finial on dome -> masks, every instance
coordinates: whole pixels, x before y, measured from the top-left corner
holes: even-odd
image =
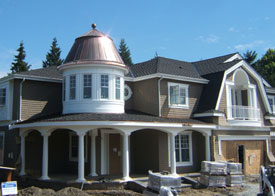
[[[93,30],[94,29],[96,28],[96,24],[94,22],[92,25]]]

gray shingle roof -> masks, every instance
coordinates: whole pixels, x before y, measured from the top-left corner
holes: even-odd
[[[188,77],[193,78],[202,78],[197,71],[195,67],[192,63],[177,60],[161,57],[157,57],[153,59],[151,59],[151,60],[136,64],[130,67],[131,72],[132,72],[134,77],[146,76],[147,75],[159,73],[164,74],[168,74],[172,75]]]
[[[172,123],[193,124],[207,124],[207,123],[197,120],[193,119],[171,118],[164,118],[147,114],[132,110],[126,110],[125,113],[121,114],[113,114],[91,113],[68,114],[62,115],[64,114],[52,114],[47,116],[43,116],[37,117],[21,122],[17,123],[18,124],[22,124],[38,122],[50,122],[71,121],[125,121],[146,122],[159,122]]]
[[[53,67],[42,68],[28,71],[24,72],[17,73],[16,75],[25,76],[29,76],[40,77],[52,79],[62,79],[62,74],[59,70],[58,71],[56,66],[51,66]]]

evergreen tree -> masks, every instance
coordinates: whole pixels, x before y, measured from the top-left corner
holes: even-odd
[[[124,39],[121,39],[121,41],[119,47],[119,52],[121,57],[125,64],[129,66],[133,65],[133,63],[131,57],[130,51],[126,44]]]
[[[46,60],[41,62],[43,63],[43,68],[49,67],[52,66],[58,66],[62,64],[64,60],[60,58],[61,51],[59,47],[58,48],[57,39],[55,38],[53,38],[53,40],[50,51],[48,52],[46,56]]]
[[[20,72],[27,71],[29,70],[31,65],[30,65],[26,62],[24,60],[26,56],[26,54],[24,48],[23,41],[21,41],[20,44],[19,48],[17,49],[18,53],[17,55],[14,55],[15,58],[13,63],[12,64],[10,69],[12,73],[16,73]]]
[[[253,66],[253,64],[254,64],[257,57],[257,55],[256,51],[252,51],[251,49],[251,51],[247,50],[246,53],[243,54],[244,60],[245,60],[250,64]]]

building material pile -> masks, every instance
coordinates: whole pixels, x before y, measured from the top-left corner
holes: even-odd
[[[241,185],[242,183],[242,167],[240,163],[219,162],[203,161],[201,164],[201,170],[200,181],[203,185],[208,186],[217,187],[234,186]]]

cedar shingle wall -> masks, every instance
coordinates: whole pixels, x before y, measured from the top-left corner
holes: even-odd
[[[55,113],[63,111],[62,110],[62,84],[58,83],[41,82],[35,81],[30,81],[26,80],[23,84],[22,103],[22,111],[21,115],[23,120],[27,119],[36,115],[47,114]]]
[[[165,79],[161,81],[161,95],[160,100],[161,112],[163,117],[168,117],[185,118],[189,118],[196,109],[202,90],[203,86],[202,84],[199,84],[187,82],[182,82],[170,80],[168,80]],[[185,84],[189,85],[189,109],[177,108],[170,108],[168,104],[168,82],[179,83]]]

